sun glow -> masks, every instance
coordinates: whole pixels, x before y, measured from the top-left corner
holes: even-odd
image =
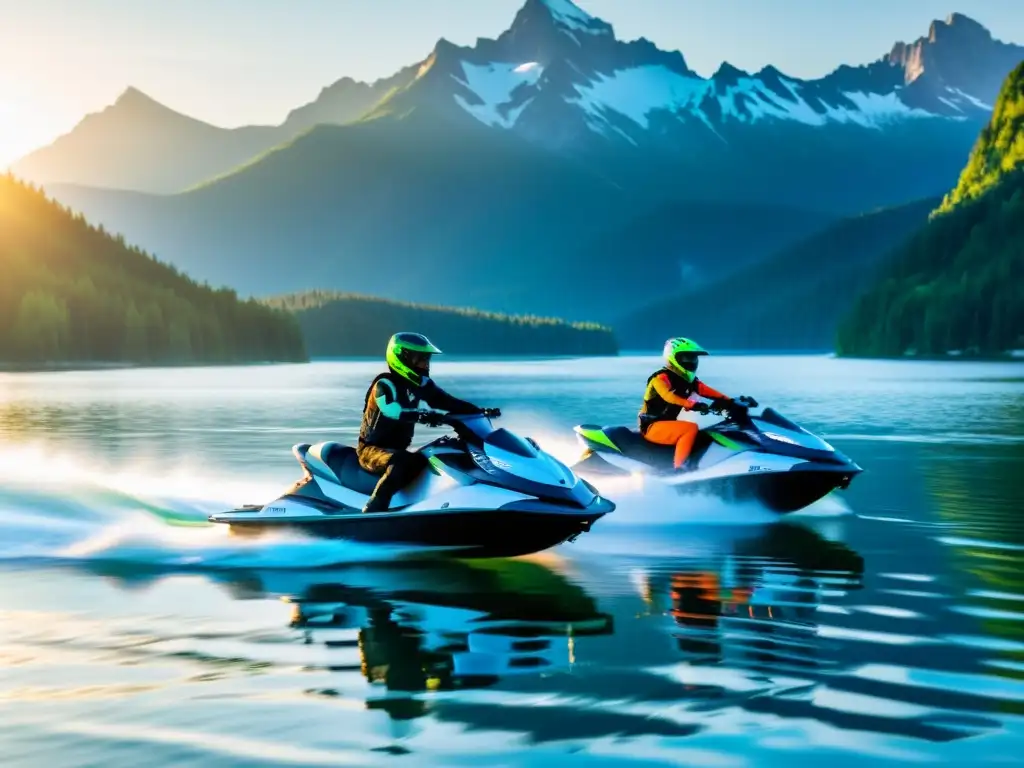
[[[22,110],[13,101],[6,99],[0,92],[0,170],[2,170],[32,149],[38,142],[34,140],[32,126],[28,125]]]
[[[8,102],[0,98],[0,168],[6,167],[11,162],[17,135],[15,132],[11,130],[11,125],[16,122],[16,114],[12,105]]]
[[[59,132],[54,130],[54,124],[43,115],[26,106],[26,99],[19,98],[15,89],[4,87],[4,83],[0,80],[0,172],[4,171],[8,166],[35,149],[45,145],[54,139]]]

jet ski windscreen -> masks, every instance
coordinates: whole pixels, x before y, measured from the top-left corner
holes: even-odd
[[[759,419],[752,419],[763,438],[770,440],[814,451],[833,452],[834,448],[824,440],[794,425],[790,427],[784,427],[771,421]]]
[[[770,408],[765,408],[759,419],[766,421],[784,429],[796,432],[801,432],[806,431],[774,409]]]
[[[484,442],[498,448],[526,458],[534,458],[538,456],[537,450],[532,444],[503,428],[499,428],[488,435]]]

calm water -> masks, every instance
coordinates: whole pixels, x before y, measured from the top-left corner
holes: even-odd
[[[636,487],[618,488],[619,509],[572,545],[515,561],[448,562],[387,549],[285,539],[243,543],[196,522],[225,505],[266,500],[297,476],[289,446],[304,439],[354,439],[364,387],[378,366],[355,362],[258,368],[1,375],[0,380],[0,766],[13,766],[547,765],[836,766],[949,761],[959,765],[1013,764],[1024,756],[1024,367],[1008,364],[875,363],[809,358],[712,357],[703,371],[709,381],[732,394],[751,394],[824,435],[868,470],[846,492],[780,524],[762,510],[701,500],[685,504]],[[576,455],[570,427],[584,421],[631,423],[652,359],[490,364],[450,361],[437,365],[437,378],[459,394],[505,410],[504,425],[533,437],[565,460]]]

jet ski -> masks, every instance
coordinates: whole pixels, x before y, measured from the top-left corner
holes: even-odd
[[[699,431],[687,463],[679,469],[674,468],[674,447],[650,443],[636,430],[627,427],[575,426],[575,431],[584,448],[583,456],[571,469],[591,479],[638,474],[653,478],[683,493],[712,493],[734,501],[754,500],[781,514],[803,509],[836,489],[845,489],[862,468],[821,438],[804,429],[770,407],[755,415],[751,414],[750,399],[741,399],[726,408],[712,409],[713,414],[727,416],[723,420]]]
[[[533,439],[520,437],[503,428],[495,429],[488,415],[460,415],[423,411],[421,423],[449,426],[455,433],[442,436],[419,449],[428,459],[428,468],[394,496],[388,511],[363,514],[362,510],[380,477],[361,469],[355,449],[335,442],[296,445],[291,448],[305,475],[278,499],[263,505],[248,505],[208,517],[211,522],[229,525],[232,532],[244,534],[289,530],[316,537],[431,548],[462,557],[508,557],[534,553],[574,539],[616,507],[592,486],[538,446]]]

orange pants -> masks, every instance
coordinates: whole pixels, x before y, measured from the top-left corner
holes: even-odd
[[[649,441],[661,445],[675,445],[674,466],[678,469],[687,459],[692,449],[698,430],[698,424],[688,421],[658,421],[650,424],[643,436]]]

